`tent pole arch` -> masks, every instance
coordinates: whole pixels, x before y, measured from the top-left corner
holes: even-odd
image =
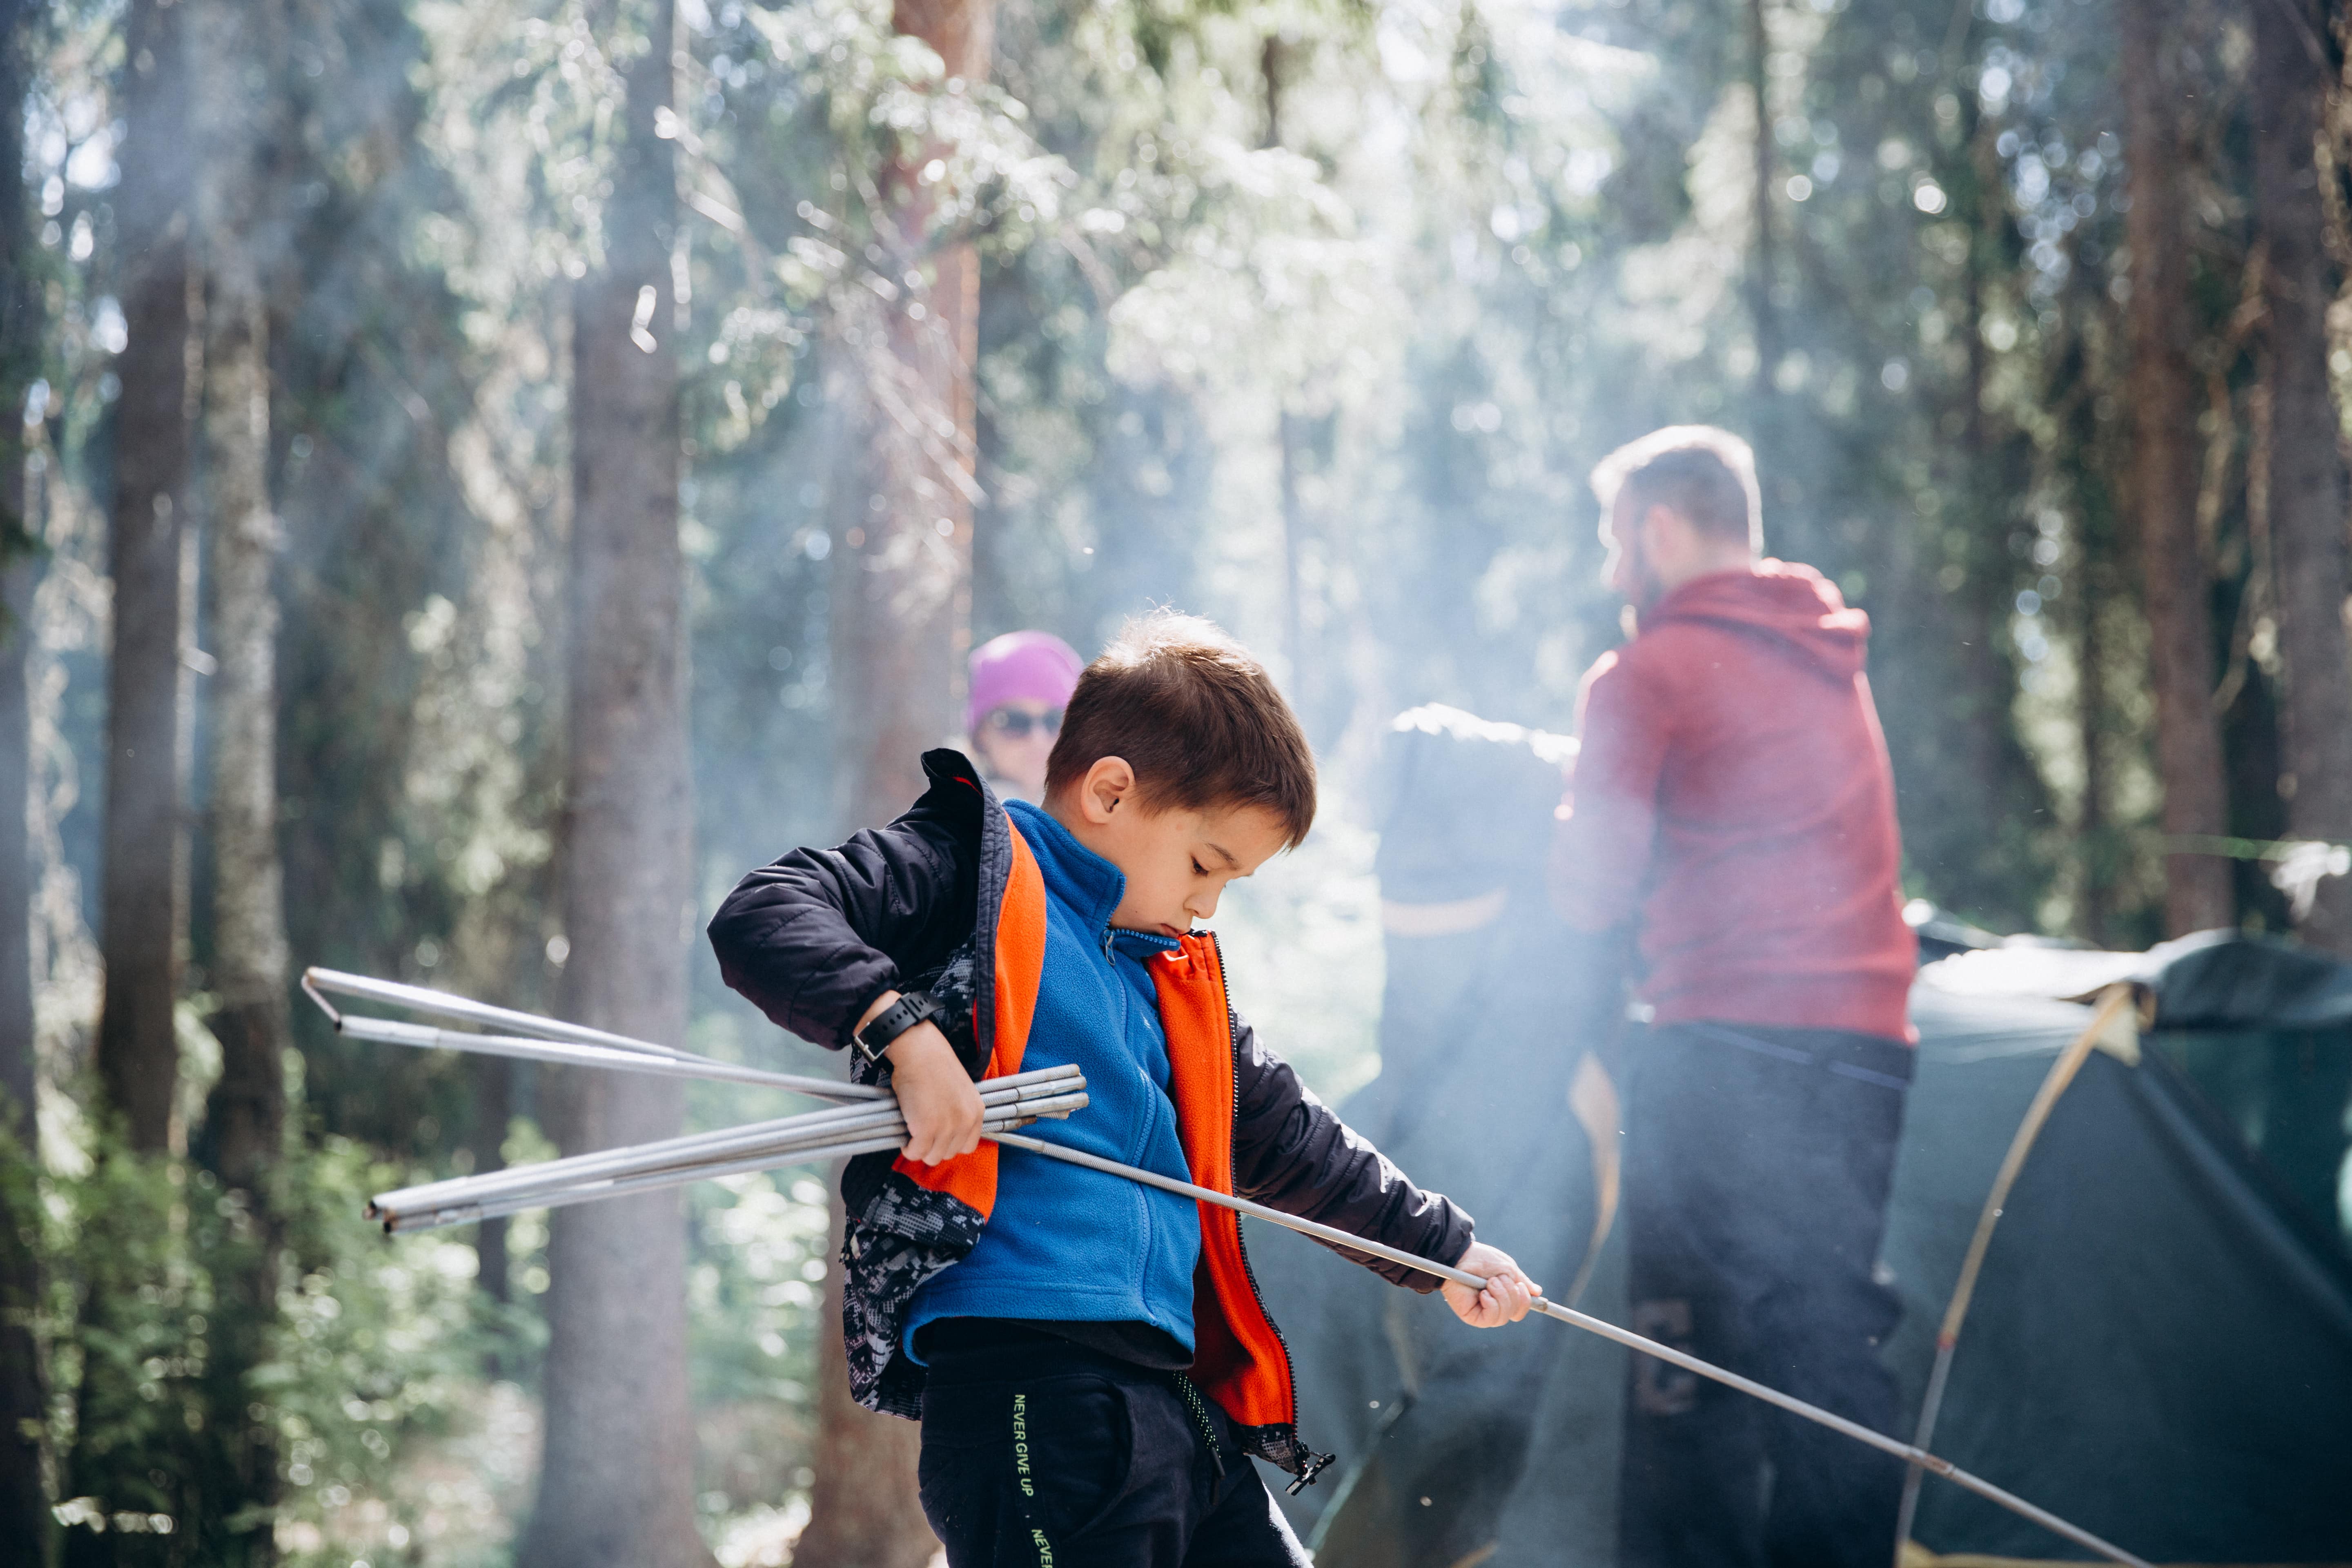
[[[2087,1058],[2125,1013],[2135,993],[2128,983],[2107,985],[2088,1024],[2059,1054],[2023,1117],[1989,1192],[1938,1331],[1935,1358],[1911,1447],[1925,1451],[1932,1440],[1957,1344],[1992,1236],[2017,1176],[2058,1102]],[[1894,1542],[1894,1568],[1902,1568],[1903,1552],[1913,1525],[1926,1470],[1918,1460],[1908,1462]]]

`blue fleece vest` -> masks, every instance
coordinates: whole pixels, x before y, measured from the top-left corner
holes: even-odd
[[[945,1317],[1148,1323],[1193,1348],[1192,1279],[1202,1243],[1195,1203],[1120,1178],[1007,1147],[1002,1150],[993,1212],[971,1252],[918,1289],[903,1331],[909,1357],[921,1325]],[[1006,808],[1034,855],[1046,892],[1046,940],[1037,1003],[1022,1064],[1024,1071],[1075,1062],[1086,1075],[1089,1104],[1066,1121],[1035,1122],[1027,1133],[1183,1180],[1191,1180],[1170,1095],[1170,1062],[1148,962],[1178,945],[1169,938],[1112,930],[1108,922],[1124,891],[1124,875],[1035,806],[1014,800]]]

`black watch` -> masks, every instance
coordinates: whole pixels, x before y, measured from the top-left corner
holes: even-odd
[[[900,1036],[922,1022],[940,1022],[947,1016],[947,1007],[924,991],[908,992],[851,1035],[853,1046],[868,1060],[878,1062],[884,1051]]]

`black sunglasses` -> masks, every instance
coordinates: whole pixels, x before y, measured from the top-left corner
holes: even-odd
[[[1003,707],[990,713],[987,722],[991,729],[1010,738],[1018,739],[1028,737],[1034,725],[1041,729],[1049,737],[1057,736],[1063,721],[1063,710],[1056,708],[1039,716]]]

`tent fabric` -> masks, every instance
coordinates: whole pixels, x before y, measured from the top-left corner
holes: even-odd
[[[2159,1052],[2135,1065],[2095,1053],[2060,1105],[2011,1193],[1957,1357],[1935,1449],[1944,1457],[2150,1559],[2168,1563],[2352,1563],[2352,1266]],[[1440,1568],[1493,1542],[1493,1565],[1612,1563],[1622,1353],[1549,1323],[1482,1335],[1323,1254],[1270,1236],[1255,1241],[1261,1279],[1291,1335],[1310,1413],[1335,1415],[1340,1475],[1365,1458],[1373,1428],[1408,1396],[1327,1539],[1327,1562]],[[1884,1249],[1906,1312],[1886,1352],[1905,1389],[1906,1437],[1933,1355],[1933,1335],[2000,1156],[2055,1054],[2088,1020],[2082,1005],[1941,994],[1927,975],[1914,1002],[1923,1040]],[[1465,1196],[1486,1237],[1517,1252],[1549,1284],[1592,1223],[1591,1179],[1578,1131],[1548,1081],[1511,1071],[1442,1099],[1419,1095],[1408,1118],[1376,1082],[1342,1110],[1418,1177]],[[1930,1551],[2045,1561],[2081,1555],[2028,1522],[1931,1477],[1914,1534]],[[1622,1248],[1612,1247],[1583,1305],[1622,1321]],[[1298,1499],[1294,1522],[1310,1533],[1329,1497]],[[1549,1140],[1500,1126],[1514,1105]]]
[[[2273,1170],[2305,1214],[2340,1237],[2352,1232],[2352,1205],[2345,1190],[2347,1154],[2352,1154],[2347,1111],[2352,1109],[2352,966],[2278,941],[2209,931],[2140,953],[2098,952],[2011,942],[1994,950],[1965,952],[1935,966],[1938,988],[1959,994],[2039,999],[2085,997],[2105,984],[2126,981],[2137,986],[2153,1047],[2179,1068]]]
[[[1907,1542],[1895,1568],[2032,1568],[2040,1560],[2000,1556],[1974,1552],[1946,1554],[1934,1552],[1914,1542]],[[2182,1568],[2313,1568],[2313,1565],[2267,1564],[2197,1564],[2179,1566]],[[2315,1568],[2352,1568],[2347,1564],[2320,1564]]]
[[[2249,937],[2233,931],[2209,931],[2177,939],[2140,953],[2103,952],[2015,939],[1995,947],[1942,942],[1950,967],[1945,986],[1951,991],[2057,999],[2086,997],[2105,984],[2127,981],[2139,987],[2147,1000],[2152,1026],[2159,1029],[2314,1029],[2352,1026],[2352,966],[2278,940]],[[1925,944],[1929,932],[1959,929],[1933,916],[1921,926]]]
[[[2084,1063],[2021,1174],[1994,1238],[1957,1354],[1935,1447],[1942,1456],[2154,1561],[2316,1563],[2352,1560],[2352,1510],[2344,1500],[2352,1451],[2352,1265],[2158,1050],[2145,1050],[2137,1068],[2102,1052]],[[1932,966],[1914,993],[1922,1047],[1884,1250],[1907,1310],[1887,1352],[1915,1413],[1933,1354],[1933,1336],[1993,1173],[2053,1057],[2088,1018],[2086,1006],[1953,996],[1939,991]],[[1962,1491],[1928,1481],[1914,1535],[1932,1550],[2039,1558],[2072,1555],[2041,1530]]]
[[[2160,1029],[2312,1029],[2352,1026],[2352,966],[2279,941],[2247,938],[2235,932],[2216,931],[2183,937],[2148,951],[2137,980],[2153,995],[2155,1026]]]
[[[2008,1201],[1956,1357],[1935,1451],[2158,1563],[2352,1564],[2352,1266],[2332,1225],[2254,1150],[2246,1117],[2215,1110],[2194,1056],[2233,1028],[2306,1044],[2352,1020],[2352,970],[2274,944],[2215,934],[2138,954],[2017,945],[1969,952],[1923,969],[1912,1003],[1921,1038],[1884,1249],[1906,1315],[1884,1350],[1906,1393],[1907,1438],[1933,1355],[1933,1338],[1996,1168],[2052,1060],[2089,1019],[2078,998],[2121,979],[2140,986],[2154,1025],[2137,1063],[2095,1052],[2060,1102]],[[1592,1142],[1567,1099],[1580,1062],[1611,1067],[1617,1046],[1611,998],[1622,953],[1576,946],[1546,911],[1528,861],[1549,826],[1538,804],[1556,761],[1475,721],[1401,727],[1384,758],[1383,895],[1413,903],[1507,891],[1489,924],[1438,935],[1390,935],[1381,1075],[1340,1109],[1417,1179],[1464,1200],[1485,1238],[1513,1251],[1545,1285],[1565,1289],[1593,1236],[1601,1208]],[[1325,1251],[1253,1226],[1253,1259],[1297,1361],[1307,1436],[1340,1455],[1333,1478],[1285,1504],[1325,1562],[1356,1568],[1613,1564],[1619,1429],[1627,1358],[1605,1342],[1549,1322],[1482,1333]],[[1932,1477],[1924,1489],[1912,1552],[1944,1568],[2082,1555],[2037,1528]],[[1612,1236],[1580,1306],[1624,1321],[1622,1239]],[[1515,846],[1465,871],[1443,852],[1475,824]]]

